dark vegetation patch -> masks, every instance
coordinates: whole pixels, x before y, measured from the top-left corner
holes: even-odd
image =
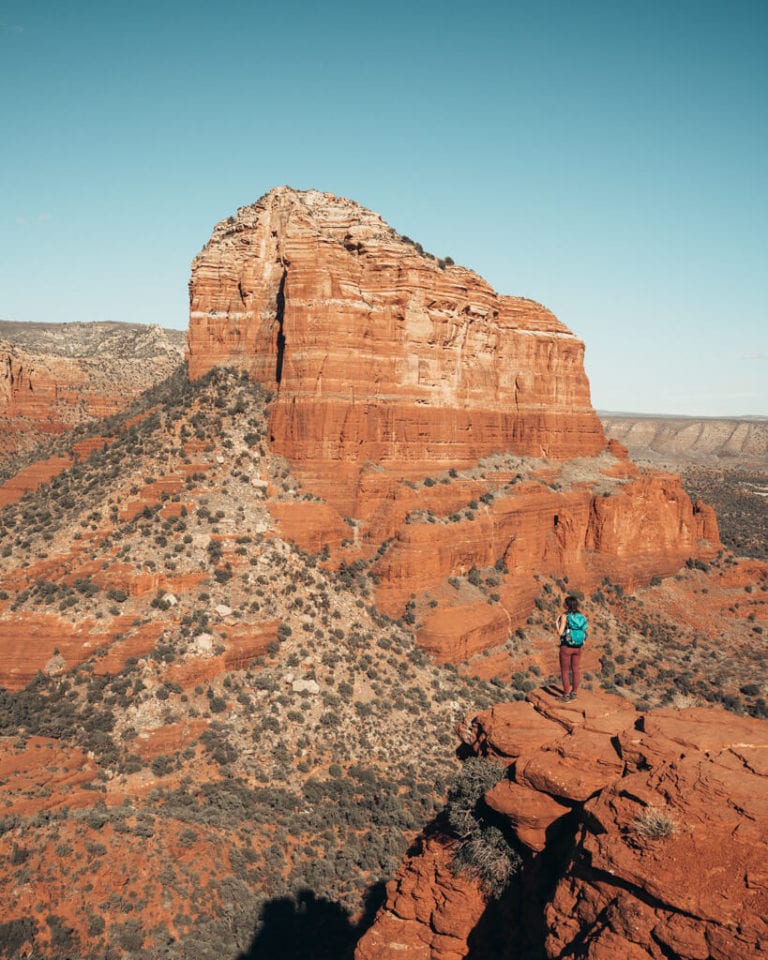
[[[724,545],[737,556],[768,560],[768,472],[740,470],[710,469],[699,467],[689,467],[682,475],[685,488],[693,500],[700,499],[713,507],[718,519],[721,539]]]

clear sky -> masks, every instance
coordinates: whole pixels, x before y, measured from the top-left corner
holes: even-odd
[[[187,327],[189,263],[219,221],[279,184],[330,191],[357,200],[436,254],[473,268],[501,292],[540,300],[585,341],[593,402],[598,409],[702,415],[768,414],[768,0],[461,0],[325,0],[218,0],[130,0],[0,0],[0,318],[30,321],[118,320]]]

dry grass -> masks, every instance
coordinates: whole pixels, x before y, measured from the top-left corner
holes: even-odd
[[[670,838],[678,832],[678,825],[675,820],[658,807],[648,806],[640,812],[633,822],[634,833],[648,839],[657,840]]]

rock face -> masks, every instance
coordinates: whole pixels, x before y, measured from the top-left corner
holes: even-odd
[[[270,427],[276,450],[318,477],[356,473],[367,460],[388,467],[429,467],[470,463],[498,449],[558,459],[595,454],[606,446],[602,429],[591,405],[583,364],[584,344],[548,311],[530,300],[497,295],[476,273],[427,256],[375,214],[350,201],[315,191],[299,192],[283,186],[216,226],[210,242],[194,261],[190,286],[189,368],[193,379],[219,363],[238,366],[278,393]]]
[[[525,620],[538,589],[533,576],[543,571],[571,578],[588,590],[605,577],[632,583],[675,572],[688,557],[711,556],[720,546],[714,514],[702,504],[693,506],[675,476],[640,474],[618,442],[607,443],[591,403],[583,364],[584,344],[549,312],[533,301],[496,294],[476,273],[432,257],[359,204],[317,191],[300,192],[280,187],[217,226],[209,243],[194,261],[190,286],[189,370],[194,379],[218,364],[239,367],[274,393],[268,428],[272,449],[287,458],[306,491],[325,500],[272,506],[284,534],[312,553],[328,544],[335,564],[375,560],[378,605],[392,616],[400,616],[413,593],[419,616],[421,641],[437,658],[458,661],[506,641],[510,627]],[[506,571],[493,602],[476,590],[454,591],[444,585],[479,567]]]
[[[376,568],[383,581],[378,593],[379,603],[393,615],[411,593],[434,591],[444,578],[466,575],[473,566],[485,569],[501,563],[507,572],[499,593],[502,607],[517,621],[526,615],[536,589],[533,574],[542,570],[574,580],[589,590],[605,576],[627,583],[647,582],[655,575],[673,574],[690,556],[712,552],[719,543],[716,520],[711,509],[702,504],[692,505],[677,477],[661,474],[638,475],[599,494],[587,483],[565,490],[565,481],[555,490],[542,482],[520,483],[496,493],[488,506],[480,505],[472,520],[443,523],[407,522],[396,533],[394,541]],[[505,615],[479,594],[464,603],[466,616],[459,623],[448,606],[424,614],[423,643],[433,654],[456,662],[490,645],[493,637],[507,628]]]
[[[485,907],[485,899],[477,881],[465,876],[454,876],[451,866],[451,849],[437,838],[427,838],[420,845],[418,853],[408,858],[396,877],[387,885],[388,909],[380,914],[378,921],[359,942],[355,955],[356,960],[399,960],[403,958],[418,958],[422,960],[460,960],[468,954],[467,938],[481,917]]]
[[[538,905],[544,910],[546,956],[551,958],[587,956],[592,960],[626,957],[636,960],[658,960],[673,956],[679,960],[751,960],[762,953],[768,936],[768,888],[765,881],[764,849],[768,838],[768,730],[763,720],[733,716],[719,709],[658,710],[640,715],[624,699],[582,690],[577,701],[565,704],[543,689],[530,693],[527,702],[500,704],[464,721],[458,732],[473,750],[508,767],[507,775],[484,796],[489,807],[507,818],[521,848],[529,853],[523,873],[535,878],[537,858],[549,857],[548,865],[560,864],[555,892]],[[372,956],[365,945],[394,928],[395,919],[407,917],[416,909],[403,902],[403,877],[418,874],[439,856],[433,848],[422,854],[425,863],[406,861],[373,928],[358,949],[358,960]],[[421,958],[419,934],[413,930],[397,956]],[[542,890],[523,881],[523,901],[535,902]],[[470,940],[471,930],[453,929],[457,941]]]
[[[123,408],[136,396],[170,374],[183,360],[182,332],[166,331],[159,327],[110,323],[74,324],[25,324],[0,321],[0,459],[29,449],[47,435],[56,435],[82,422],[112,415]]]

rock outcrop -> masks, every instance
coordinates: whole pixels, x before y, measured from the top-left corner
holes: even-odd
[[[530,300],[498,295],[474,272],[433,258],[388,226],[379,216],[350,201],[315,191],[301,192],[282,187],[217,225],[209,243],[194,261],[190,288],[189,367],[193,379],[219,363],[237,365],[277,392],[270,428],[276,449],[304,471],[338,484],[341,475],[352,479],[366,462],[424,473],[435,467],[469,465],[485,454],[500,450],[559,459],[596,454],[606,446],[602,428],[590,404],[589,387],[583,366],[584,344],[546,309]]]
[[[358,204],[327,194],[281,187],[216,226],[210,241],[194,261],[190,286],[189,370],[194,379],[216,365],[232,365],[258,380],[274,394],[268,431],[273,451],[287,458],[309,496],[309,502],[271,507],[283,533],[311,553],[328,546],[334,565],[375,560],[378,605],[393,617],[401,616],[412,598],[417,608],[421,643],[438,658],[457,661],[505,642],[512,627],[526,620],[538,588],[533,576],[542,572],[569,577],[586,591],[607,576],[630,585],[675,572],[689,557],[712,556],[720,546],[714,513],[702,504],[692,505],[676,476],[640,474],[618,442],[607,443],[590,401],[581,341],[546,309],[530,300],[498,295],[474,272],[434,258]],[[451,590],[446,583],[467,576],[473,567],[504,570],[493,599],[474,590]]]
[[[768,891],[763,854],[768,836],[768,728],[763,720],[735,716],[718,709],[659,710],[640,714],[625,700],[602,693],[582,691],[577,701],[566,704],[544,689],[530,693],[527,702],[500,704],[467,719],[458,729],[466,746],[508,768],[506,776],[484,796],[487,806],[506,818],[527,860],[523,868],[523,901],[544,912],[546,957],[559,958],[658,960],[673,956],[679,960],[751,960],[762,953],[768,940]],[[367,946],[411,921],[398,955],[402,960],[426,956],[419,945],[433,935],[429,919],[404,900],[407,876],[422,876],[440,856],[434,840],[417,863],[410,857],[388,889],[388,901],[358,949],[358,960],[373,956]],[[543,898],[535,864],[543,856],[560,871],[553,894]],[[447,885],[438,881],[419,898],[426,903]],[[453,929],[454,942],[469,942],[471,929]],[[450,855],[450,842],[443,841],[443,856]]]
[[[460,960],[467,955],[468,947],[467,939],[485,910],[485,899],[478,881],[468,876],[455,876],[451,866],[452,849],[436,837],[421,841],[417,853],[408,857],[395,878],[387,885],[388,909],[381,912],[377,922],[359,942],[355,955],[356,960],[399,960],[403,958],[418,958],[422,960]]]

